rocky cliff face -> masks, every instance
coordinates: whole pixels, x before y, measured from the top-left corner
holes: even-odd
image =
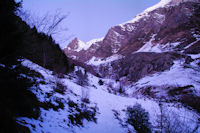
[[[77,61],[88,65],[93,66],[94,70],[102,77],[111,77],[116,79],[120,79],[124,76],[132,81],[136,81],[146,75],[154,72],[163,71],[170,68],[173,64],[173,60],[180,58],[187,58],[187,61],[192,59],[186,54],[199,54],[200,36],[200,0],[161,0],[161,2],[154,6],[147,9],[132,20],[125,23],[110,28],[104,39],[88,44],[87,42],[83,48],[79,48],[83,46],[76,37],[64,50],[66,55],[71,58]]]

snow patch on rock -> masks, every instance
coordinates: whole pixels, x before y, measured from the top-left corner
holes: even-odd
[[[165,15],[160,14],[156,13],[155,12],[153,17],[156,18],[156,21],[161,24],[165,21]]]
[[[90,41],[86,42],[86,43],[80,40],[78,40],[78,48],[74,50],[77,52],[81,51],[82,50],[88,50],[91,46],[93,44],[97,42],[99,42],[103,40],[105,38],[101,38],[97,39],[94,39]]]
[[[189,57],[190,55],[192,59],[195,59],[200,58],[200,54],[189,54]]]
[[[175,47],[179,45],[181,43],[179,42],[169,43],[165,44],[161,44],[157,43],[158,44],[153,44],[153,42],[155,39],[156,34],[154,34],[150,40],[143,45],[140,49],[135,52],[132,53],[141,52],[151,52],[160,53],[164,52],[173,51]]]
[[[186,46],[184,49],[186,49],[190,47],[199,41],[200,41],[200,38],[198,35],[199,38],[196,38],[197,40]]]
[[[104,59],[102,58],[95,57],[93,56],[87,63],[88,65],[92,65],[97,66],[103,64],[105,64],[111,62],[115,60],[121,59],[123,56],[121,55],[115,54],[111,56]]]

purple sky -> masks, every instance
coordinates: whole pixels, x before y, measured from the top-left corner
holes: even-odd
[[[74,37],[79,37],[77,38],[85,42],[86,42],[92,39],[104,37],[110,27],[127,21],[133,19],[136,15],[144,10],[149,7],[159,2],[159,0],[36,0],[23,0],[23,5],[24,9],[29,10],[36,13],[41,15],[46,13],[50,11],[52,13],[59,9],[63,14],[70,13],[66,20],[64,21],[62,26],[70,29],[62,35],[63,38],[67,38],[73,35],[69,40],[61,44],[61,47],[65,46]]]

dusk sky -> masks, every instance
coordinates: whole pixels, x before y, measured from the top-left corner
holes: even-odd
[[[63,33],[62,38],[71,38],[60,45],[63,47],[71,40],[75,37],[85,42],[86,42],[92,39],[104,37],[106,34],[109,28],[118,24],[123,23],[132,19],[139,13],[151,6],[159,2],[159,0],[37,0],[39,1],[33,0],[23,0],[23,7],[25,10],[29,10],[37,15],[41,15],[50,12],[52,13],[59,9],[63,14],[69,13],[69,15],[63,23],[62,27],[68,28],[67,32]]]

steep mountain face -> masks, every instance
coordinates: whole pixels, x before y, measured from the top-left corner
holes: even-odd
[[[76,37],[64,50],[65,54],[70,58],[79,62],[86,65],[86,70],[88,66],[92,66],[95,71],[102,77],[111,77],[115,79],[121,78],[125,75],[128,80],[136,81],[141,78],[148,74],[166,70],[172,66],[175,59],[185,58],[187,63],[193,60],[186,54],[197,54],[200,52],[199,48],[200,40],[200,0],[161,0],[161,2],[154,6],[147,9],[132,20],[125,23],[110,28],[108,32],[105,37],[101,40],[96,41],[91,44],[86,43],[84,47]]]

